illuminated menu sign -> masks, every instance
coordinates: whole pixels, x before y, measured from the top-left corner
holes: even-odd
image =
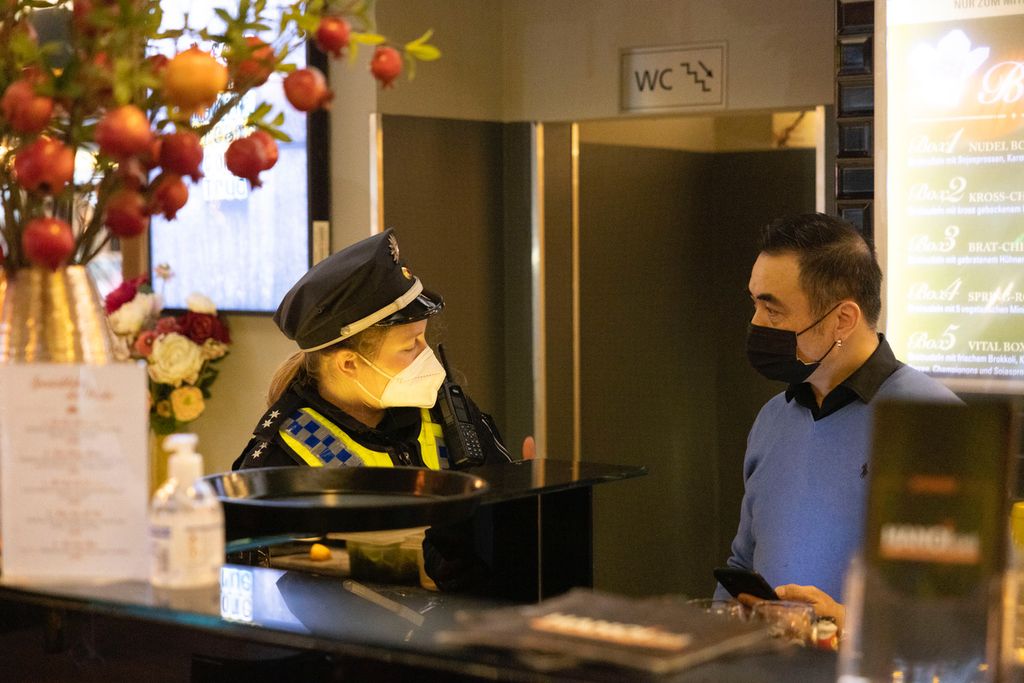
[[[889,0],[887,7],[887,116],[887,335],[899,358],[963,391],[1011,392],[1024,388],[1024,1],[956,0]]]

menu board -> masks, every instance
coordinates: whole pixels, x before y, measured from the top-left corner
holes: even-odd
[[[987,0],[889,0],[886,6],[886,172],[887,336],[898,357],[958,390],[999,393],[1017,392],[1024,388],[1024,3]]]

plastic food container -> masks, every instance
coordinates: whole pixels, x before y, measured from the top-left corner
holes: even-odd
[[[422,564],[422,542],[424,535],[424,528],[344,534],[350,562],[350,575],[353,579],[381,583],[420,584],[420,572],[419,568]]]

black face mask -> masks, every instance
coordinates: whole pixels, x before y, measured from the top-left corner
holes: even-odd
[[[748,325],[747,354],[752,367],[767,378],[793,384],[804,382],[819,366],[836,345],[835,341],[817,361],[806,363],[797,358],[797,337],[816,326],[838,307],[839,303],[809,326],[798,332],[751,324]]]

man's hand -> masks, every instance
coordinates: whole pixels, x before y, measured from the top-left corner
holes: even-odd
[[[845,620],[845,607],[819,588],[812,586],[804,586],[793,584],[786,584],[775,588],[776,592],[782,600],[805,602],[812,605],[817,617],[831,617],[835,619],[840,633],[842,633]]]

